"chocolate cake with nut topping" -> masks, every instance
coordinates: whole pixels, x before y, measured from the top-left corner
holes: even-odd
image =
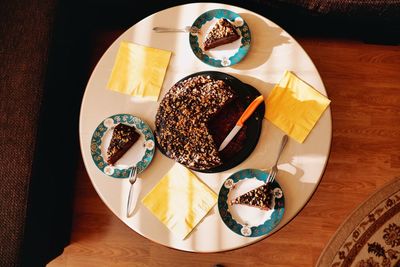
[[[220,18],[206,36],[204,43],[204,50],[208,50],[222,45],[230,43],[240,38],[240,36],[234,25],[228,20],[224,18]]]
[[[109,146],[108,146],[106,155],[108,156],[106,160],[108,164],[112,165],[116,163],[126,152],[139,138],[140,134],[136,132],[135,127],[120,123],[114,128]]]
[[[218,149],[208,128],[208,123],[212,117],[220,112],[222,108],[233,100],[236,96],[230,87],[222,80],[213,79],[208,76],[199,75],[181,81],[174,85],[166,94],[161,102],[156,116],[155,125],[155,135],[158,144],[167,156],[188,167],[197,170],[204,170],[213,168],[222,164]]]
[[[272,205],[274,199],[273,192],[272,187],[271,189],[270,183],[266,183],[252,190],[247,192],[236,198],[230,202],[231,205],[236,204],[241,204],[249,206],[256,207],[263,210],[269,210],[273,208]]]

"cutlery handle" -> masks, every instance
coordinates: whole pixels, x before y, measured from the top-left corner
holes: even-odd
[[[188,32],[184,29],[171,28],[161,27],[154,27],[153,29],[154,31],[159,33],[168,32]]]
[[[134,188],[133,184],[131,184],[128,197],[127,208],[127,217],[130,217],[132,212],[132,206],[134,207],[134,205],[132,205],[132,198],[133,194]]]
[[[263,95],[261,95],[252,101],[252,102],[246,109],[236,124],[236,125],[241,126],[243,126],[244,122],[248,119],[255,110],[264,100]]]
[[[275,162],[275,165],[277,165],[278,161],[283,150],[286,145],[286,144],[288,140],[288,135],[285,134],[282,138],[281,143],[280,149],[278,153],[278,155]]]

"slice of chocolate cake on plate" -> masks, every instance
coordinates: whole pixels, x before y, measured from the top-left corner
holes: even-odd
[[[262,210],[269,210],[273,208],[274,195],[273,190],[270,183],[266,183],[258,187],[243,194],[232,200],[231,200],[230,204],[232,205],[236,204],[240,204],[258,208]]]
[[[108,164],[113,165],[127,152],[129,148],[131,148],[134,143],[139,139],[140,135],[136,130],[135,127],[120,123],[115,127],[113,131],[111,140],[109,145],[107,149],[107,158],[106,160]]]
[[[204,50],[208,50],[219,46],[233,42],[238,39],[240,38],[240,36],[237,30],[233,24],[228,20],[224,18],[220,18],[212,28],[207,34],[205,38],[204,45]]]

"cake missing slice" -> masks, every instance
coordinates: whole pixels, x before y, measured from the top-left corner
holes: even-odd
[[[273,208],[273,203],[274,197],[272,188],[270,183],[266,183],[258,187],[239,196],[230,202],[231,205],[236,204],[240,204],[258,208],[262,210],[269,210]]]
[[[237,96],[228,83],[223,80],[214,79],[209,76],[197,75],[178,82],[168,91],[161,102],[156,115],[155,124],[155,134],[157,142],[162,151],[164,151],[165,155],[190,168],[196,170],[207,170],[222,165],[222,161],[219,155],[218,149],[208,128],[207,123],[229,103],[237,97]]]
[[[108,164],[113,165],[123,156],[126,152],[139,138],[140,134],[136,132],[135,127],[120,123],[114,128],[111,139],[110,144],[107,149],[107,158],[106,160]]]
[[[208,50],[222,45],[230,43],[240,38],[240,36],[234,25],[228,20],[224,18],[220,18],[206,36],[204,44],[204,50]]]

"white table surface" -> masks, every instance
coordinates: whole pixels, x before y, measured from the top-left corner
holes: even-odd
[[[90,151],[90,142],[93,132],[102,120],[111,115],[122,113],[128,113],[139,117],[148,123],[153,130],[156,111],[162,97],[175,82],[188,75],[198,71],[213,70],[228,73],[255,87],[266,97],[283,75],[285,70],[291,70],[323,94],[327,95],[324,86],[316,67],[303,49],[287,32],[271,21],[249,10],[223,4],[203,3],[195,3],[170,8],[154,14],[135,24],[114,41],[98,62],[88,82],[81,107],[79,132],[81,148],[84,163],[92,183],[100,197],[116,216],[136,232],[153,241],[166,246],[186,251],[203,252],[213,252],[234,249],[256,242],[268,236],[253,238],[239,236],[228,228],[221,220],[217,204],[185,240],[177,239],[140,201],[175,163],[157,150],[149,167],[142,173],[135,185],[135,198],[139,199],[133,217],[126,218],[126,206],[129,187],[129,180],[112,178],[102,173],[93,162]],[[322,116],[304,143],[300,144],[290,139],[280,159],[278,181],[282,187],[285,195],[285,213],[282,220],[273,232],[284,226],[304,207],[316,189],[324,172],[330,150],[332,129],[330,107]],[[241,15],[250,27],[252,38],[251,47],[244,60],[237,64],[226,68],[214,68],[200,61],[191,51],[187,33],[154,33],[151,29],[156,26],[179,27],[190,25],[202,13],[215,8],[229,9]],[[127,41],[162,49],[173,51],[158,102],[145,101],[109,90],[106,87],[119,45],[121,41]],[[262,131],[257,147],[246,160],[234,168],[221,173],[211,174],[195,172],[197,176],[218,194],[224,180],[233,173],[243,168],[266,168],[272,165],[278,151],[283,132],[266,120],[263,120]]]

